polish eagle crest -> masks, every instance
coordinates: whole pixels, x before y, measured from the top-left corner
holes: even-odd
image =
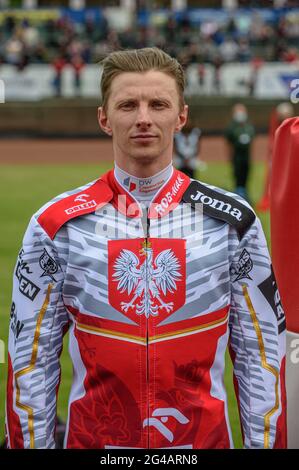
[[[139,253],[144,257],[142,263],[133,251],[123,248],[116,259],[113,267],[114,271],[112,275],[114,281],[118,283],[117,289],[122,293],[127,292],[128,296],[132,294],[132,299],[128,302],[121,302],[121,309],[126,313],[130,308],[135,309],[137,315],[144,315],[148,318],[150,315],[157,316],[160,310],[165,309],[168,314],[173,310],[174,302],[164,302],[161,297],[162,293],[165,297],[177,290],[177,282],[181,280],[182,275],[180,272],[180,262],[171,249],[166,249],[162,251],[154,258],[151,243],[145,240]],[[139,302],[136,300],[140,298]]]

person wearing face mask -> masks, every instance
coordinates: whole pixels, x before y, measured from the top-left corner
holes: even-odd
[[[232,120],[225,133],[225,136],[229,144],[231,161],[233,170],[234,183],[235,185],[234,192],[248,200],[247,185],[250,167],[250,156],[251,146],[255,133],[253,125],[249,122],[247,109],[245,105],[240,103],[238,103],[233,106],[232,113]]]

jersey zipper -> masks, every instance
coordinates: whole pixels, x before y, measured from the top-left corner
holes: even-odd
[[[147,393],[147,418],[149,421],[150,417],[150,390],[149,367],[149,316],[146,316],[146,371]],[[149,240],[149,236],[150,220],[148,216],[147,217],[146,243],[148,244]],[[150,426],[148,425],[147,427],[148,431],[147,438],[148,438],[147,447],[150,448]],[[148,278],[146,275],[146,295],[149,295],[148,282]],[[148,257],[146,257],[146,267],[148,271]]]

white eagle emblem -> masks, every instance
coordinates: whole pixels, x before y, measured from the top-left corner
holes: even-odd
[[[114,281],[118,282],[118,290],[123,294],[126,290],[129,295],[133,292],[133,297],[130,302],[121,302],[121,309],[126,312],[131,308],[136,308],[136,314],[140,315],[144,314],[147,318],[151,315],[157,317],[159,309],[165,309],[168,314],[173,310],[173,302],[165,303],[161,298],[160,290],[166,296],[168,292],[173,293],[177,288],[176,282],[181,280],[180,265],[179,261],[171,249],[162,250],[153,261],[153,251],[150,243],[143,242],[143,247],[140,253],[146,257],[142,264],[134,252],[127,249],[122,249],[114,265],[114,272],[112,276]],[[138,297],[142,297],[140,303],[134,303]]]

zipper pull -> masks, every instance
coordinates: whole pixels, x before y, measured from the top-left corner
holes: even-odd
[[[146,236],[148,239],[150,235],[149,230],[150,232],[150,219],[147,215],[147,225]]]

